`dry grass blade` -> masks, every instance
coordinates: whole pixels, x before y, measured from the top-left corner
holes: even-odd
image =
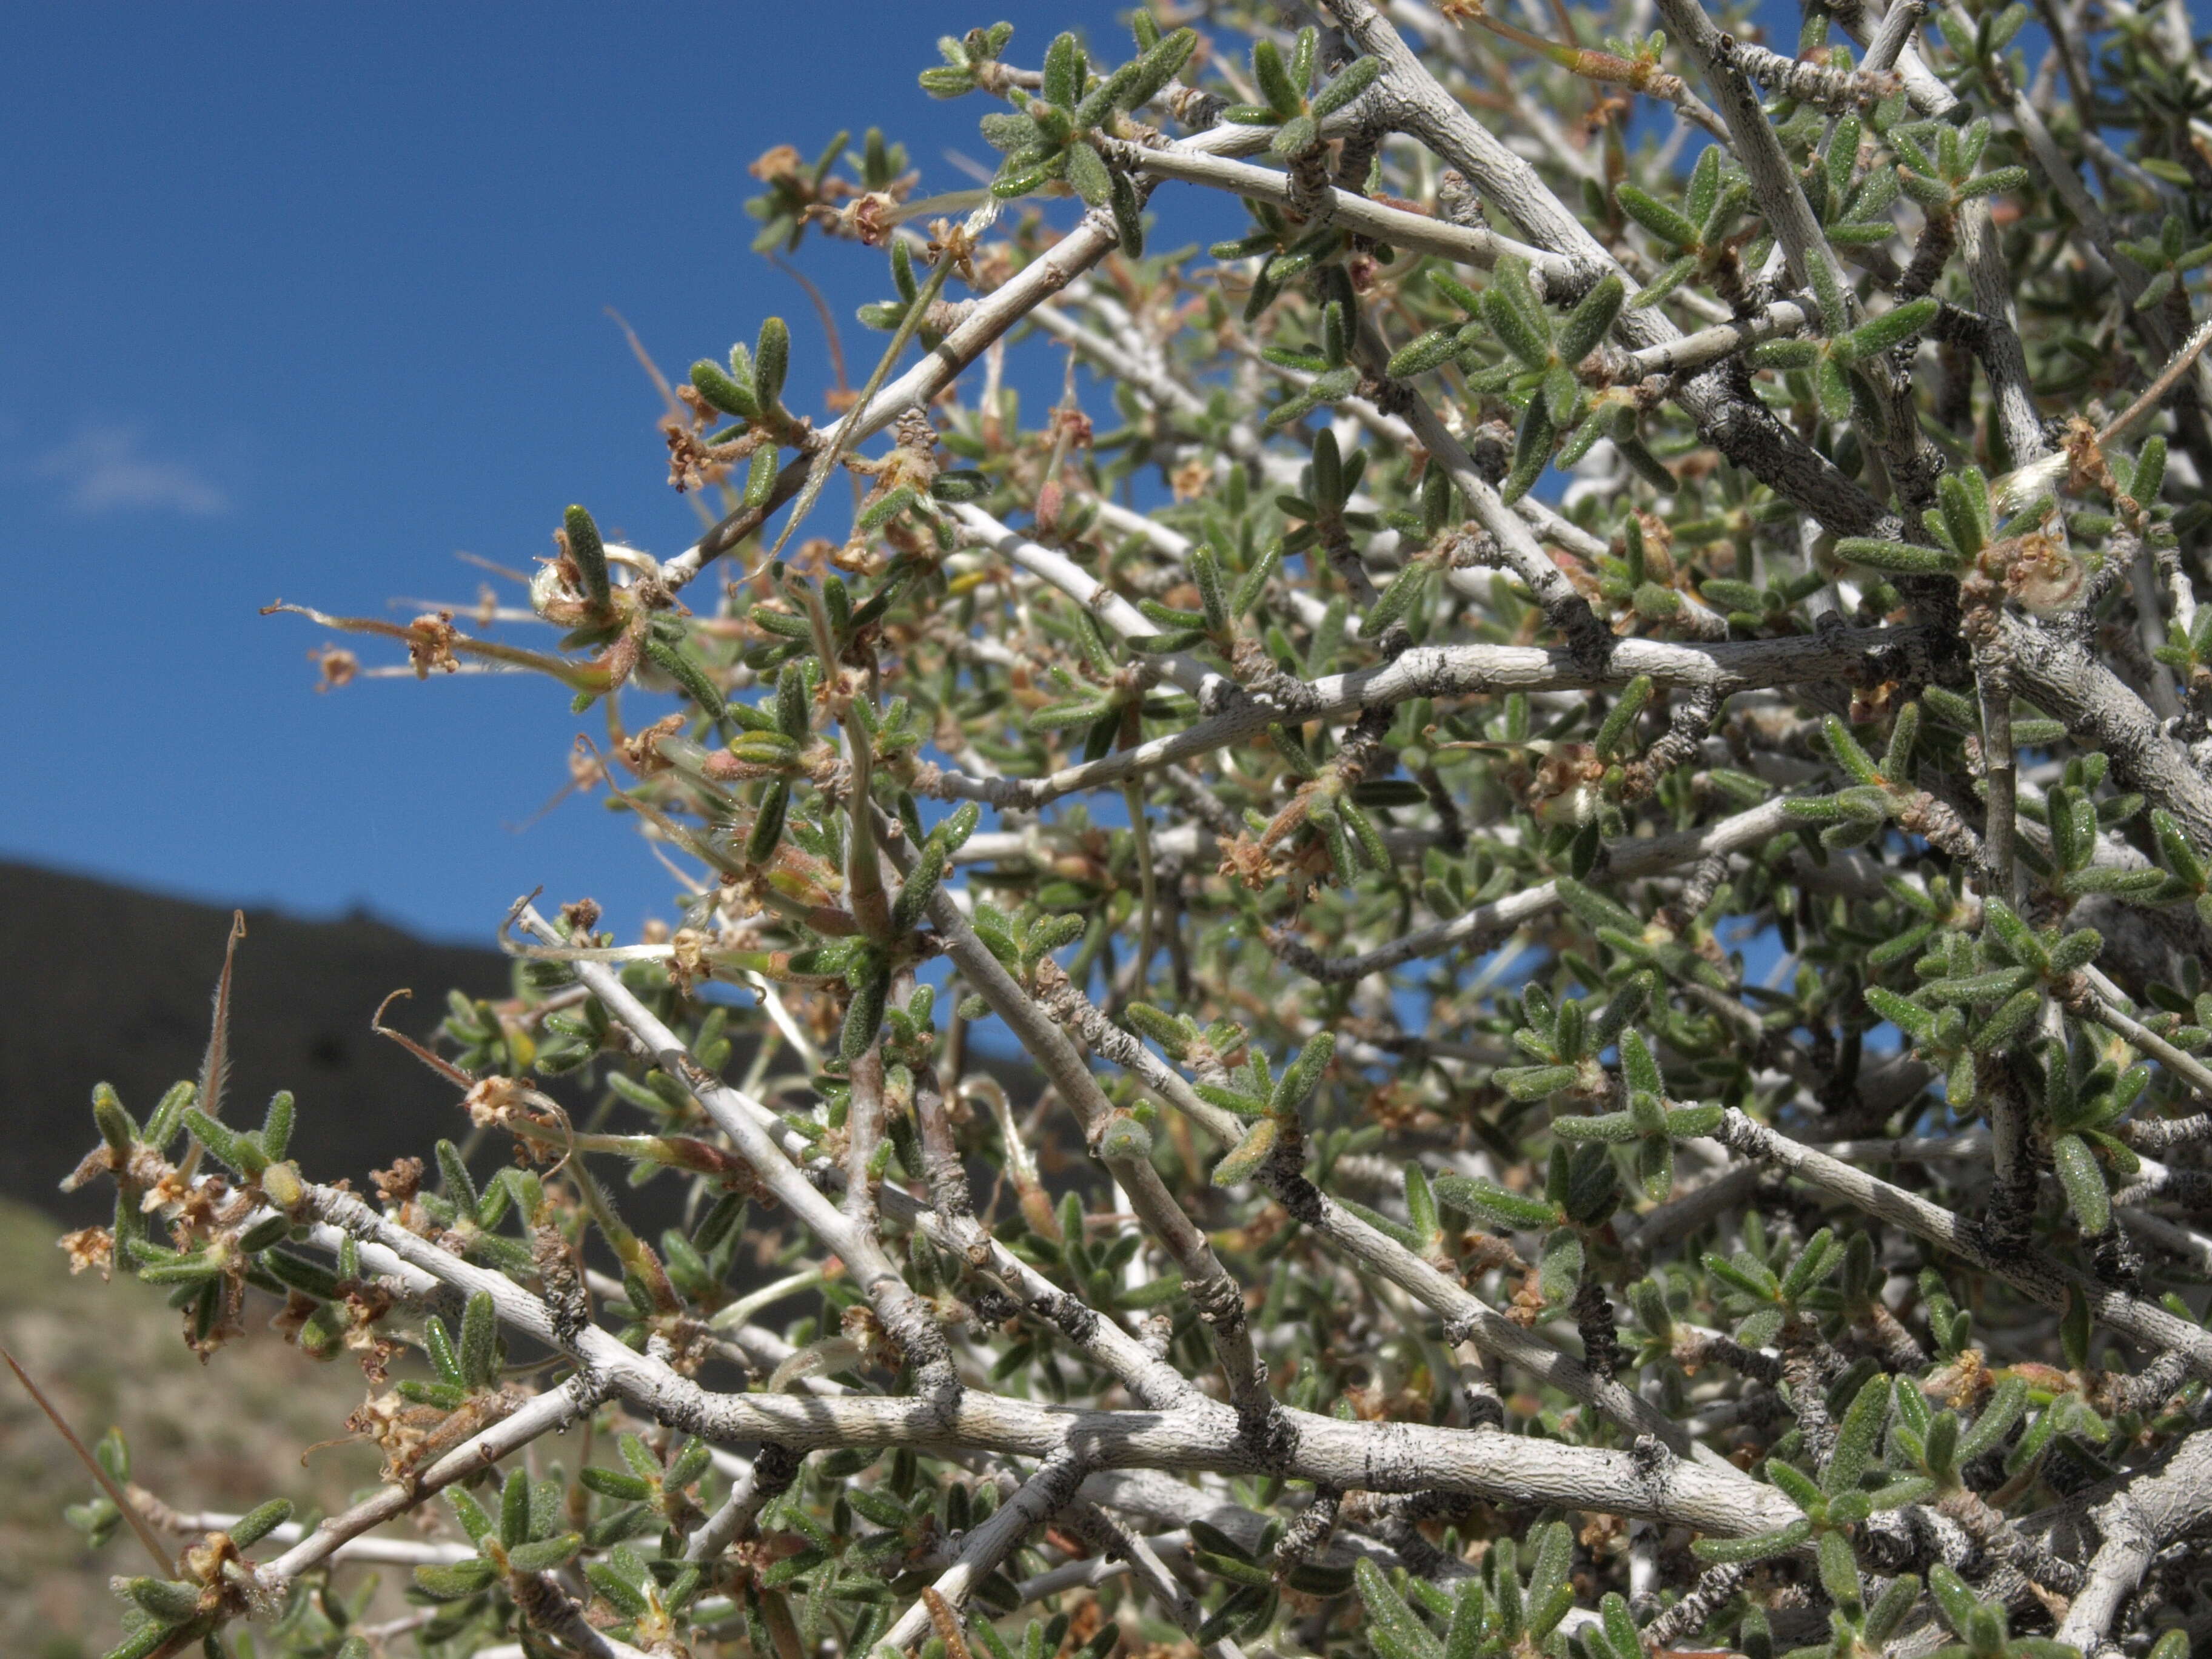
[[[689,412],[678,398],[671,384],[647,352],[633,328],[623,315],[612,307],[606,307],[605,313],[618,326],[635,357],[661,397],[665,412],[670,417],[680,420],[686,418]]]
[[[621,330],[630,351],[655,388],[664,405],[664,420],[684,423],[690,415],[668,380],[643,345],[636,332],[618,311],[610,305],[605,311]],[[716,516],[696,495],[687,495],[687,501],[702,525],[711,527]]]
[[[770,263],[797,283],[810,301],[823,329],[835,383],[834,405],[842,413],[854,404],[840,330],[827,301],[818,286],[803,271],[778,255],[771,255]],[[852,481],[854,504],[858,507],[866,492],[861,480],[855,476]]]
[[[214,995],[211,1030],[200,1073],[197,1099],[199,1108],[211,1118],[219,1118],[229,1072],[229,1030],[235,947],[247,934],[243,910],[235,911],[226,945],[223,965]]]

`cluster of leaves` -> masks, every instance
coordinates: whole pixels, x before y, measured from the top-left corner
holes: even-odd
[[[1418,376],[1451,362],[1462,370],[1470,392],[1501,397],[1521,411],[1516,447],[1501,493],[1508,502],[1520,499],[1553,462],[1569,469],[1584,459],[1600,440],[1611,439],[1622,457],[1659,488],[1672,489],[1672,477],[1638,436],[1639,404],[1626,392],[1607,391],[1593,398],[1585,391],[1583,375],[1601,379],[1602,370],[1586,363],[1629,301],[1618,275],[1602,276],[1558,320],[1534,290],[1527,263],[1516,254],[1500,258],[1490,284],[1478,294],[1441,269],[1428,272],[1429,287],[1467,320],[1431,330],[1397,351],[1389,365],[1394,376]]]
[[[1518,1548],[1512,1538],[1499,1539],[1486,1552],[1481,1572],[1462,1580],[1455,1592],[1422,1578],[1401,1576],[1395,1584],[1370,1560],[1362,1558],[1356,1569],[1358,1595],[1371,1623],[1370,1642],[1379,1659],[1483,1659],[1522,1651],[1553,1652],[1560,1625],[1575,1604],[1572,1538],[1566,1526],[1555,1522],[1538,1528],[1529,1537],[1529,1564],[1524,1582]],[[1643,1650],[1624,1597],[1608,1595],[1596,1626],[1586,1627],[1570,1648],[1583,1659],[1607,1659]],[[1430,1620],[1443,1625],[1441,1635]]]
[[[1139,28],[1140,54],[1107,75],[1096,74],[1078,37],[1071,33],[1058,36],[1045,54],[1039,94],[1034,99],[1018,88],[1008,93],[1012,112],[984,117],[982,135],[1007,157],[991,185],[994,195],[1011,199],[1028,195],[1054,180],[1062,180],[1091,207],[1110,206],[1124,229],[1123,246],[1133,256],[1141,252],[1142,238],[1134,187],[1127,175],[1110,170],[1097,142],[1102,134],[1109,137],[1120,117],[1146,104],[1176,77],[1199,44],[1195,32],[1183,28],[1164,35]]]

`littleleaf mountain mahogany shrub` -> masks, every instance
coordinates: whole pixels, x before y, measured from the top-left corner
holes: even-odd
[[[526,599],[550,635],[526,643],[453,614],[320,623],[390,640],[422,678],[468,666],[547,676],[546,742],[590,724],[574,763],[680,883],[681,926],[617,939],[580,893],[516,905],[511,999],[455,1002],[423,1057],[453,1081],[454,1132],[351,1191],[288,1158],[289,1096],[258,1119],[221,1097],[222,1021],[204,1078],[155,1103],[99,1095],[82,1179],[113,1182],[115,1225],[71,1240],[80,1259],[168,1286],[200,1351],[263,1319],[370,1382],[349,1430],[383,1449],[388,1480],[339,1515],[209,1516],[133,1487],[118,1439],[73,1522],[125,1555],[123,1659],[208,1655],[1359,1656],[1400,1659],[2182,1653],[2207,1641],[2212,1170],[2212,612],[2205,561],[2212,448],[2194,272],[2212,258],[2212,88],[2179,3],[1809,5],[1791,52],[1690,0],[1587,7],[1334,1],[1136,12],[1128,40],[949,34],[921,91],[974,106],[997,169],[936,196],[881,134],[755,162],[763,252],[850,240],[884,259],[880,357],[862,387],[809,413],[779,318],[694,366],[664,422],[672,480],[713,521],[689,550],[648,556],[568,507]],[[643,1181],[685,1192],[686,1224],[642,1237],[623,1209]],[[1162,193],[1213,222],[1210,247],[1162,246]],[[1036,1080],[1012,1091],[970,1062],[982,1043],[1019,1046]],[[403,1578],[413,1611],[367,1613],[373,1564]]]

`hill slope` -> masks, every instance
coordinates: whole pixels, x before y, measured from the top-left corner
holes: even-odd
[[[93,1084],[107,1080],[141,1118],[171,1082],[197,1074],[209,1033],[210,1004],[231,918],[228,910],[17,863],[0,861],[0,907],[20,943],[0,960],[0,1119],[9,1126],[11,1157],[0,1161],[0,1192],[72,1220],[94,1219],[109,1203],[105,1191],[69,1198],[56,1185],[95,1139],[87,1102]],[[506,994],[509,969],[497,951],[428,944],[363,914],[323,922],[251,909],[234,974],[232,1113],[253,1119],[274,1090],[293,1089],[301,1105],[295,1154],[319,1177],[362,1177],[402,1150],[426,1153],[432,1140],[460,1128],[452,1088],[370,1030],[371,1017],[390,991],[410,987],[416,1000],[393,1006],[395,1024],[419,1036],[436,1024],[449,986],[483,997]]]

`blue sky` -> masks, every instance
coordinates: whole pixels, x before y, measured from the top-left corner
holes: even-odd
[[[962,185],[945,150],[988,155],[974,130],[983,100],[934,104],[915,84],[939,34],[1007,17],[1035,59],[1052,27],[1076,24],[1113,47],[1116,8],[1094,0],[989,0],[987,4],[129,7],[88,3],[0,9],[0,152],[8,256],[0,261],[0,528],[15,620],[0,677],[18,735],[0,797],[0,852],[194,895],[328,913],[356,902],[429,934],[483,940],[515,893],[595,894],[621,926],[667,908],[667,883],[623,820],[576,801],[517,831],[562,783],[575,720],[559,690],[535,678],[364,683],[318,697],[309,655],[324,630],[256,611],[276,598],[376,614],[398,595],[472,599],[480,579],[454,552],[527,568],[573,499],[646,549],[672,554],[696,533],[690,508],[666,487],[656,399],[605,309],[618,308],[669,370],[751,335],[771,310],[791,319],[798,387],[827,383],[822,333],[802,294],[750,249],[747,162],[777,142],[814,153],[837,129],[879,123],[908,143],[928,191]],[[815,242],[801,258],[864,352],[852,307],[890,291],[880,253]]]

